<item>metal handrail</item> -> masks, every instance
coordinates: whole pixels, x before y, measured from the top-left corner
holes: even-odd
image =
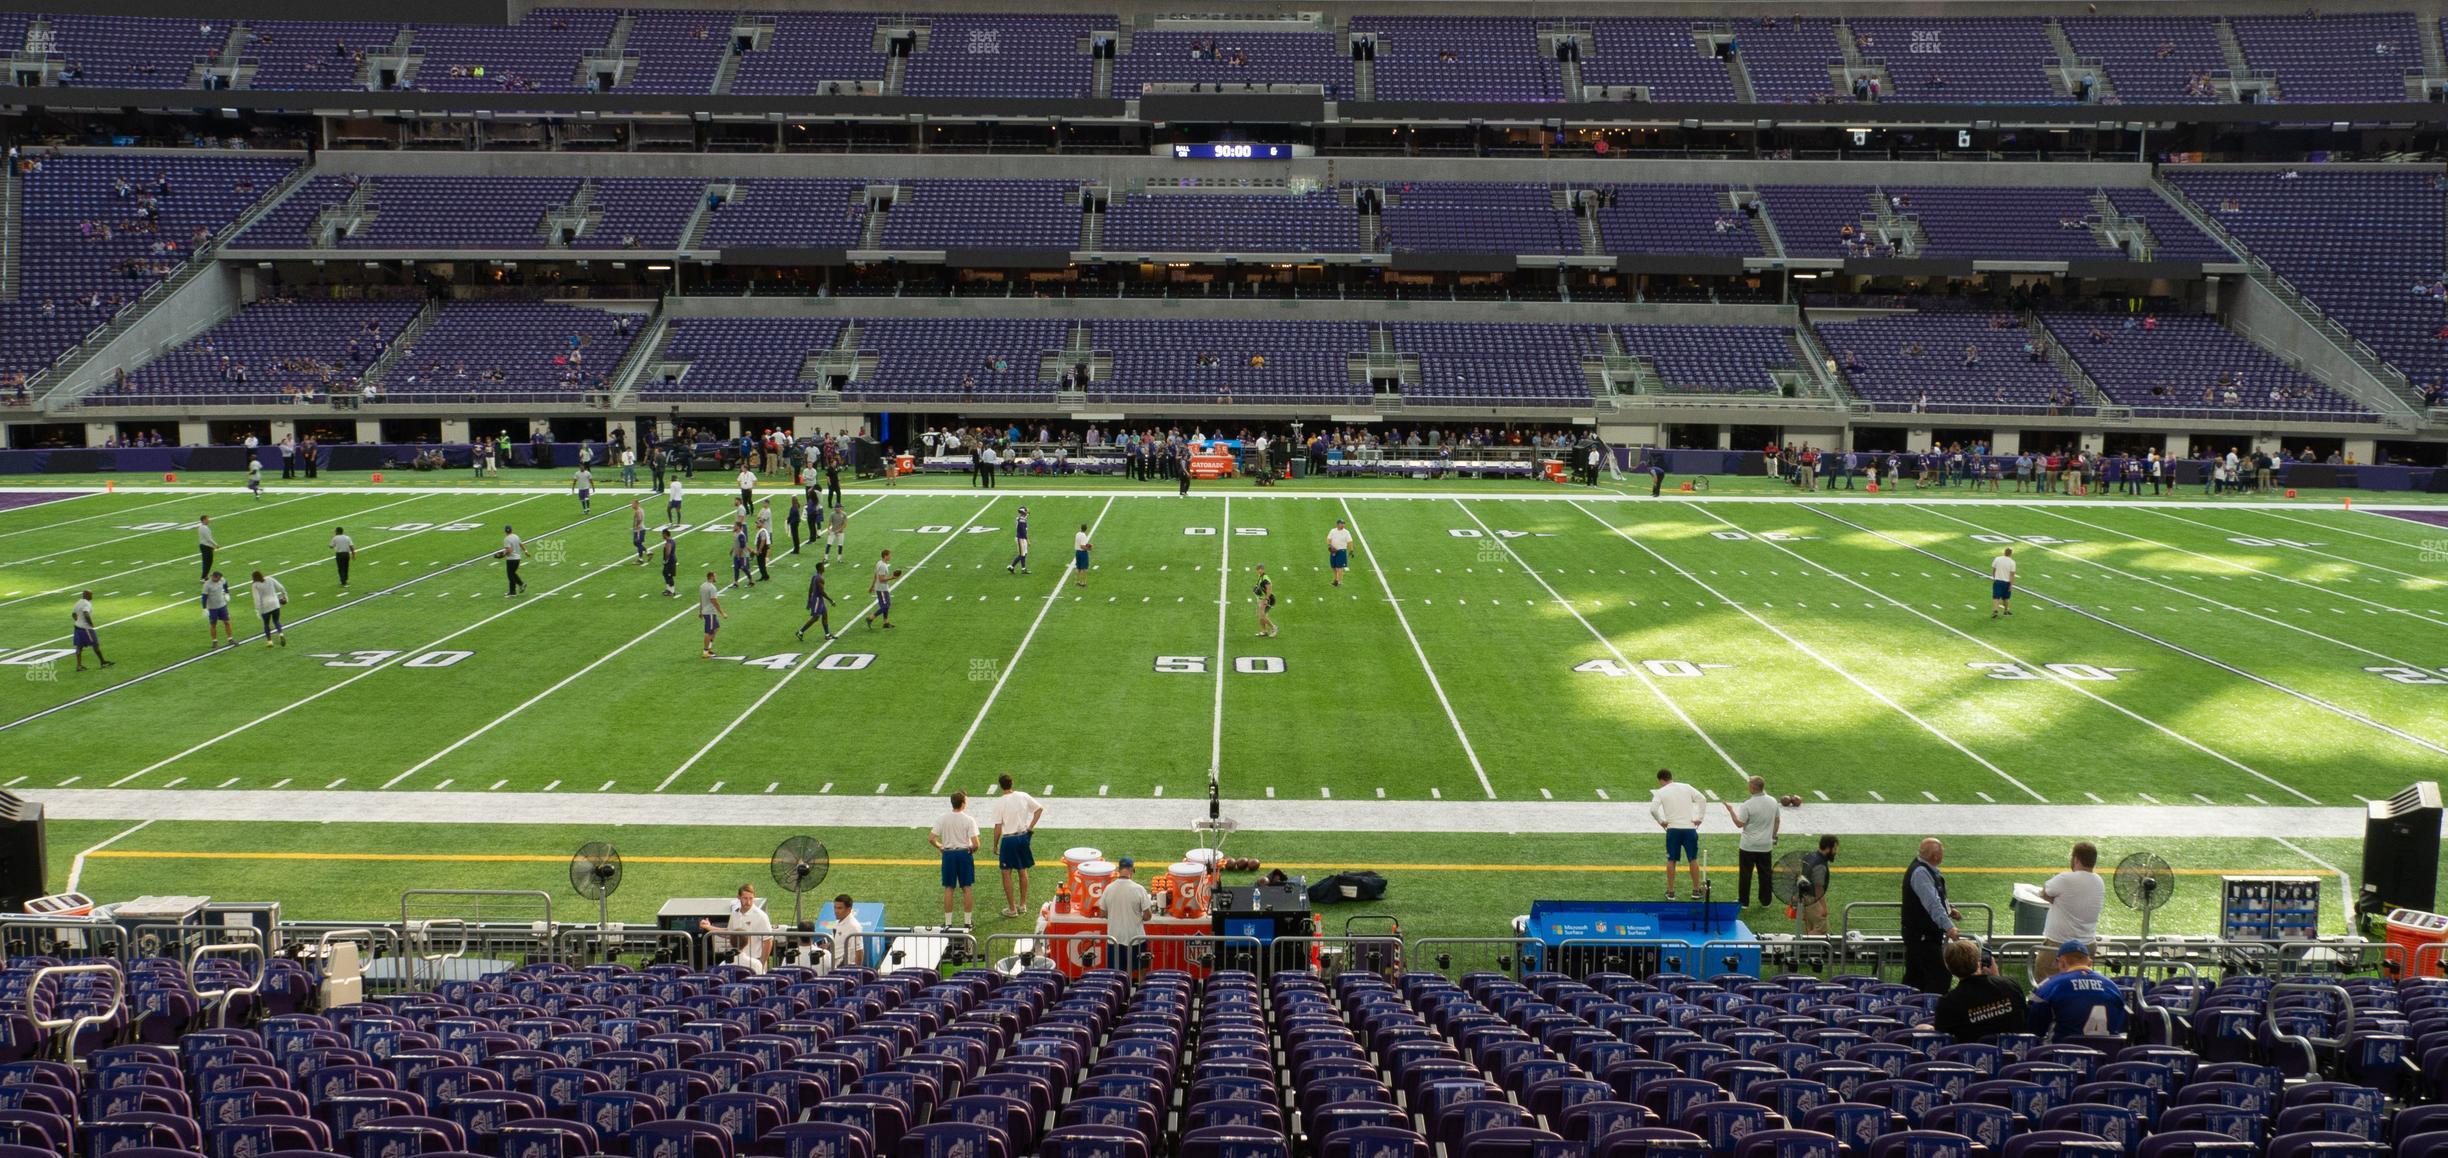
[[[36,971],[27,983],[25,991],[29,1018],[37,1028],[48,1031],[64,1029],[68,1031],[62,1041],[62,1061],[73,1064],[76,1039],[88,1027],[111,1025],[124,1012],[127,988],[124,971],[114,962],[93,962],[84,964],[46,966]],[[84,974],[108,974],[113,980],[111,1003],[106,1013],[65,1018],[37,1018],[32,1016],[32,1001],[42,982],[49,978]]]
[[[459,942],[456,948],[448,952],[440,953],[421,951],[415,954],[410,977],[411,987],[422,986],[424,979],[424,965],[436,966],[434,976],[439,981],[447,971],[440,967],[442,962],[460,959],[466,955],[471,943],[470,925],[466,920],[454,917],[437,917],[407,923],[409,940],[423,950],[433,947],[432,932],[436,926],[456,928],[459,934]]]
[[[1981,902],[1963,902],[1949,906],[1966,915],[1959,920],[1959,928],[1976,910],[1982,919],[1982,926],[1979,936],[1985,941],[1994,935],[1995,911],[1991,905]],[[1893,910],[1901,914],[1902,902],[1857,901],[1846,904],[1841,911],[1843,918],[1842,930],[1847,933],[1852,932],[1853,921],[1852,914],[1856,909],[1878,911]]]
[[[2333,994],[2340,1000],[2342,1016],[2338,1023],[2338,1037],[2322,1037],[2284,1032],[2278,1026],[2274,1003],[2264,1007],[2263,1030],[2267,1040],[2302,1049],[2308,1073],[2318,1070],[2318,1050],[2322,1048],[2336,1048],[2351,1034],[2356,1017],[2353,995],[2341,986],[2327,982],[2282,981],[2270,988],[2269,997],[2273,999],[2282,993],[2299,992]]]
[[[256,961],[253,979],[249,984],[216,990],[195,989],[195,996],[215,1008],[215,1027],[226,1027],[229,1005],[238,996],[254,997],[260,993],[268,975],[268,956],[264,946],[251,940],[198,945],[191,954],[187,963],[191,984],[201,960],[208,956],[245,956],[251,953]]]

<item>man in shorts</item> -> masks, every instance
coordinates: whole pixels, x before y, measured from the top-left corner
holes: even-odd
[[[1679,861],[1687,863],[1694,899],[1701,899],[1704,893],[1699,855],[1698,829],[1705,818],[1706,799],[1695,787],[1676,781],[1672,770],[1662,768],[1657,771],[1658,788],[1653,791],[1650,813],[1665,833],[1666,877],[1665,900],[1676,900],[1675,868]]]
[[[928,832],[928,841],[940,853],[940,879],[944,894],[943,926],[954,927],[956,892],[960,904],[961,926],[974,926],[974,903],[975,853],[978,843],[979,825],[965,810],[968,798],[965,792],[955,791],[949,796],[950,810],[940,816]]]
[[[1334,527],[1328,534],[1326,539],[1329,550],[1329,563],[1333,576],[1332,585],[1339,588],[1348,566],[1348,558],[1352,537],[1344,520],[1337,520]]]
[[[2011,547],[2005,547],[1992,563],[1992,597],[1993,603],[1992,618],[2012,615],[2011,604],[2013,583],[2017,574],[2017,565],[2014,559]]]
[[[999,793],[993,803],[992,811],[999,869],[1007,903],[1001,915],[1007,918],[1025,915],[1029,910],[1030,871],[1035,865],[1032,842],[1034,830],[1042,820],[1045,808],[1033,796],[1016,788],[1012,776],[1004,774],[998,777]]]

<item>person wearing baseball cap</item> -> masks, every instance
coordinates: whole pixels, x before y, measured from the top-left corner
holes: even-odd
[[[2030,1031],[2062,1042],[2083,1035],[2124,1034],[2127,1020],[2126,997],[2114,982],[2094,970],[2089,945],[2081,940],[2067,940],[2057,947],[2058,972],[2034,990],[2027,1014]]]
[[[1135,859],[1129,856],[1118,857],[1115,879],[1107,885],[1100,902],[1106,918],[1108,943],[1107,967],[1121,970],[1135,977],[1142,973],[1147,965],[1145,920],[1154,912],[1154,901],[1146,889],[1135,880]]]

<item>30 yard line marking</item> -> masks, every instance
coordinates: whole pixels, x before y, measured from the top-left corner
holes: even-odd
[[[523,601],[514,603],[476,622],[457,629],[419,647],[402,651],[363,671],[237,726],[112,782],[110,787],[118,787],[239,734],[395,666],[407,659],[428,651],[513,613],[524,607],[536,606],[539,602]],[[610,573],[611,568],[584,571],[567,582],[544,593],[545,597],[595,576]],[[583,519],[548,533],[557,534],[589,520]],[[129,686],[135,680],[117,686]],[[3,731],[12,725],[0,725]],[[479,558],[490,558],[490,553]]]
[[[511,719],[678,621],[694,614],[697,608],[692,603],[555,683],[385,782],[381,787],[389,788],[421,771]],[[878,497],[853,510],[850,515],[855,518],[884,499]],[[815,657],[811,655],[802,662],[813,663]]]
[[[1013,672],[1017,668],[1046,617],[1073,578],[1071,568],[1058,568],[1053,587],[1016,647],[1009,661],[1001,666],[987,696],[953,750],[929,792],[941,791],[974,738]],[[1103,519],[1113,506],[1113,499],[1109,497],[1087,530],[1092,540]],[[1224,533],[1228,542],[1230,533],[1228,528]]]
[[[2048,802],[2044,796],[1993,762],[1977,753],[1932,723],[1769,621],[1750,608],[1737,606],[1742,614],[1874,699],[1906,718],[1940,741],[2041,803]],[[1613,522],[1574,502],[1573,507],[1722,601],[1726,598],[1721,592],[1660,552],[1634,538]]]
[[[744,710],[662,780],[653,790],[662,792],[697,764],[799,675],[814,666],[812,653],[810,659],[792,668]],[[913,565],[905,570],[905,578],[914,577],[938,554],[953,543],[966,537],[966,528],[975,524],[999,499],[989,498],[951,534],[946,536]],[[844,629],[854,628],[865,622],[863,618]]]
[[[1973,635],[1847,577],[1839,577],[1956,636],[2039,675],[2050,682],[2069,689],[2182,744],[2314,805],[2320,803],[2315,797],[2264,774],[2227,755],[2094,692],[2080,682],[2070,680],[2044,666],[2030,662],[1981,637]],[[1986,578],[1988,571],[1960,563],[1836,515],[1818,512],[1822,517]],[[2139,635],[2143,633],[2034,592],[2035,596],[2096,621]],[[1737,525],[1703,509],[1703,513],[1732,528]],[[1771,542],[1772,546],[1800,556],[1783,544]]]
[[[1638,679],[1647,690],[1739,776],[1748,776],[1747,770],[1654,681],[1643,666],[1629,658],[1612,639],[1593,625],[1542,577],[1532,571],[1531,578],[1540,585],[1554,602],[1565,610],[1608,650],[1625,669]],[[1462,501],[1457,499],[1455,504],[1481,531],[1487,541],[1496,544],[1518,565],[1528,568],[1511,544],[1500,536]]]
[[[1376,574],[1401,627],[1487,798],[1496,799],[1496,793],[1437,676],[1392,589],[1382,562],[1367,545],[1348,502],[1339,501],[1354,542],[1368,557],[1371,570]],[[1221,645],[1223,628],[1219,625],[1219,641]],[[1220,694],[1219,690],[1219,729],[1220,725]]]
[[[2408,733],[2345,707],[2262,676],[2085,609],[2078,605],[2033,591],[2026,591],[2032,596],[2108,627],[2137,637],[2165,649],[2228,672],[2234,675],[2433,752],[2448,756],[2448,747]],[[1951,566],[1985,577],[1988,571],[1934,553],[1834,515],[1822,513],[1824,517],[1941,561]],[[2306,630],[2230,605],[2218,604],[2240,613],[2299,631]],[[2310,801],[2314,799],[2289,786],[2255,772],[2256,777]],[[1979,526],[1940,512],[1932,512],[1950,520],[1985,531]],[[2113,705],[2112,701],[2100,700]]]

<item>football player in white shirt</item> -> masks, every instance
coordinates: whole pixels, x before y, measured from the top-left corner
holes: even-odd
[[[1000,791],[991,808],[1001,881],[1008,902],[1001,915],[1006,918],[1023,915],[1028,911],[1030,871],[1034,866],[1032,836],[1044,813],[1042,805],[1032,796],[1015,788],[1013,778],[1005,773],[997,778]]]
[[[940,878],[944,894],[944,927],[953,927],[955,893],[960,901],[961,926],[974,926],[974,903],[973,894],[975,871],[974,853],[978,843],[979,825],[965,810],[968,799],[965,792],[955,791],[949,796],[950,810],[940,816],[929,831],[928,841],[940,854]]]

